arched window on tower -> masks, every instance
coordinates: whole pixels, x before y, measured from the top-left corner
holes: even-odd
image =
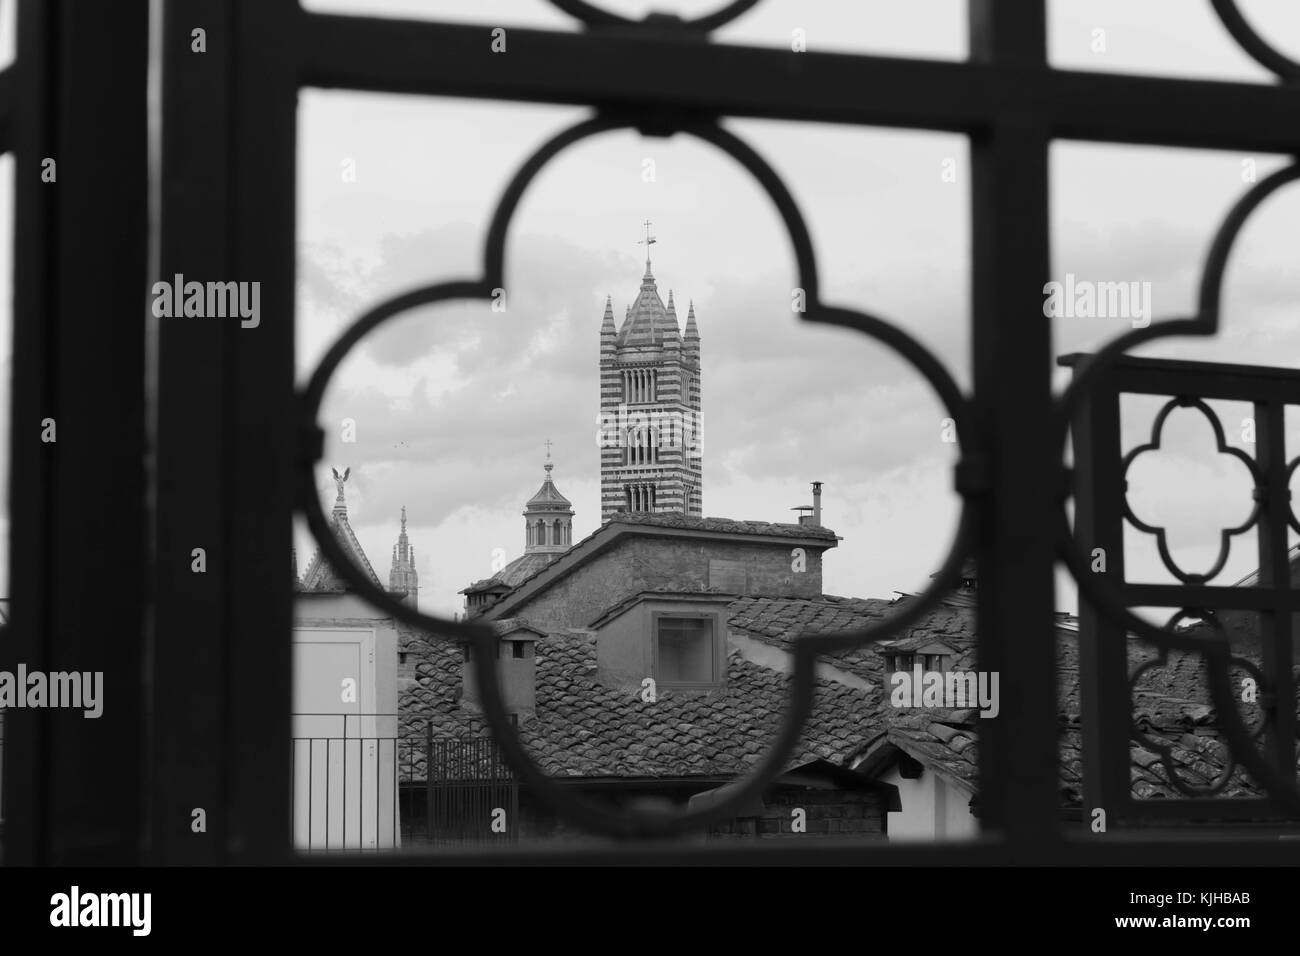
[[[533,528],[531,522],[527,522],[526,525],[526,546],[531,547],[534,543]]]

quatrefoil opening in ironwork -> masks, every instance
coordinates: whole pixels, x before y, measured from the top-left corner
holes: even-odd
[[[1224,430],[1217,416],[1202,399],[1179,395],[1164,405],[1154,419],[1150,441],[1131,450],[1123,459],[1124,492],[1123,503],[1125,518],[1140,530],[1154,536],[1162,562],[1173,575],[1185,584],[1203,584],[1211,580],[1221,572],[1229,557],[1232,538],[1248,530],[1257,522],[1262,506],[1262,478],[1254,460],[1245,452],[1226,443]],[[1138,518],[1132,509],[1128,496],[1129,485],[1128,474],[1132,465],[1143,453],[1161,451],[1164,426],[1171,412],[1177,408],[1190,408],[1201,412],[1209,424],[1215,437],[1217,453],[1228,455],[1242,462],[1250,473],[1254,486],[1252,507],[1246,520],[1235,527],[1220,529],[1220,545],[1217,557],[1210,570],[1202,574],[1186,572],[1175,562],[1169,549],[1167,528],[1146,523]]]
[[[371,330],[407,310],[456,299],[490,299],[495,288],[504,286],[506,232],[527,187],[552,158],[577,142],[602,133],[629,128],[651,135],[689,134],[724,151],[751,174],[773,202],[789,234],[806,303],[801,319],[859,331],[891,348],[914,367],[933,388],[954,422],[964,458],[954,468],[954,483],[964,499],[950,552],[928,587],[889,618],[861,629],[834,633],[806,633],[793,643],[793,672],[784,720],[759,764],[729,789],[726,797],[704,809],[685,812],[617,811],[579,796],[547,777],[526,749],[506,710],[495,667],[474,667],[483,716],[508,762],[535,796],[562,819],[583,830],[618,837],[666,836],[691,832],[732,817],[763,794],[792,757],[813,703],[817,656],[858,647],[894,637],[932,611],[958,583],[962,566],[970,553],[976,519],[968,498],[978,495],[986,476],[969,402],[941,361],[900,327],[865,312],[823,304],[810,234],[789,190],[771,166],[745,142],[710,119],[694,115],[601,112],[557,134],[528,158],[508,185],[491,220],[485,244],[483,277],[424,286],[382,302],[356,320],[326,352],[299,397],[300,426],[304,451],[298,471],[298,504],[322,553],[363,599],[435,640],[470,639],[476,662],[494,659],[497,639],[490,627],[474,620],[456,621],[425,614],[395,599],[355,566],[331,533],[316,487],[313,468],[323,452],[323,432],[316,422],[326,386],[348,352]]]

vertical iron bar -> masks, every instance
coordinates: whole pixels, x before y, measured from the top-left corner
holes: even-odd
[[[293,598],[285,568],[292,546],[295,468],[300,456],[294,394],[295,236],[297,96],[301,10],[296,0],[260,0],[256,3],[221,4],[223,13],[234,21],[231,137],[217,149],[228,163],[233,187],[226,213],[233,225],[229,280],[260,282],[260,324],[254,328],[230,327],[229,377],[223,395],[229,413],[224,422],[228,438],[223,483],[227,546],[240,558],[229,566],[226,701],[256,701],[258,706],[230,706],[226,712],[226,779],[230,818],[228,859],[235,864],[275,864],[288,860],[290,841],[281,818],[264,813],[265,805],[285,799],[287,780],[278,743],[291,734]]]
[[[155,712],[152,865],[220,863],[228,847],[224,756],[229,687],[226,651],[229,552],[222,489],[230,469],[225,428],[230,339],[238,332],[238,320],[174,316],[151,317],[153,337],[149,375],[155,398],[152,414],[154,522],[153,708]],[[161,102],[152,133],[155,177],[152,200],[158,229],[151,251],[149,283],[231,280],[229,202],[234,187],[224,146],[232,137],[232,13],[221,0],[177,0],[154,5],[156,45],[152,93]],[[181,832],[172,822],[195,805],[209,808],[208,834]],[[193,53],[191,31],[202,23],[209,52]],[[265,725],[245,745],[277,740]],[[196,573],[197,549],[202,548],[205,570]]]
[[[1126,631],[1079,597],[1079,695],[1081,714],[1084,825],[1090,825],[1093,810],[1105,810],[1108,826],[1127,814],[1132,801],[1129,744],[1132,706]],[[1072,428],[1075,490],[1075,537],[1089,556],[1099,547],[1105,570],[1106,579],[1120,586],[1125,581],[1124,521],[1124,482],[1120,422],[1120,392],[1113,374],[1103,372],[1083,402]]]
[[[10,490],[12,621],[0,648],[0,670],[23,663],[32,671],[102,672],[103,715],[87,720],[80,709],[62,708],[11,711],[8,728],[11,767],[5,862],[17,865],[139,865],[146,851],[149,818],[145,638],[149,556],[146,539],[145,386],[148,167],[147,140],[148,2],[139,0],[106,5],[57,0],[24,0],[19,4],[14,119],[14,321]],[[96,562],[76,559],[89,544],[111,548],[114,573],[106,576]],[[42,440],[52,419],[55,441]],[[283,737],[274,747],[283,762]]]
[[[426,836],[431,844],[433,838],[434,791],[433,789],[434,747],[432,719],[427,719],[426,724]]]
[[[1265,490],[1259,524],[1256,529],[1260,574],[1259,586],[1285,590],[1287,597],[1294,593],[1290,588],[1291,577],[1288,542],[1288,520],[1292,506],[1288,484],[1285,436],[1285,405],[1278,402],[1255,403],[1257,465],[1264,476]],[[1289,600],[1257,615],[1261,638],[1260,655],[1273,693],[1265,738],[1271,759],[1287,779],[1295,779],[1296,690],[1293,669],[1293,602]]]
[[[973,352],[976,426],[989,451],[989,490],[981,506],[976,559],[979,575],[977,622],[980,669],[1000,673],[1001,715],[980,727],[980,796],[982,826],[1002,833],[1012,845],[1050,852],[1049,844],[1060,837],[1057,820],[1058,754],[1055,675],[1054,550],[1055,494],[1060,477],[1059,452],[1044,441],[1051,428],[1051,327],[1043,312],[1043,288],[1049,273],[1048,186],[1048,131],[1040,117],[1003,110],[996,119],[971,135]],[[1044,0],[970,0],[971,60],[1009,67],[1042,67],[1046,56]]]
[[[343,752],[342,783],[342,812],[343,816],[342,827],[342,840],[341,849],[347,851],[346,837],[348,820],[348,811],[349,795],[347,783],[348,741],[346,734],[346,718],[344,724],[344,731],[345,735],[341,741]]]
[[[59,283],[54,271],[56,235],[53,225],[56,191],[39,179],[41,159],[53,153],[58,90],[54,41],[56,4],[38,0],[21,0],[17,12],[15,88],[24,92],[15,102],[11,125],[14,148],[13,305],[13,355],[24,358],[12,363],[9,496],[10,506],[10,556],[27,555],[27,559],[9,562],[13,617],[0,644],[0,667],[10,671],[20,660],[32,668],[48,669],[55,600],[54,538],[52,480],[55,463],[46,446],[33,439],[34,428],[56,405],[52,362],[58,334],[47,318],[54,308]],[[53,740],[48,711],[29,711],[24,715],[13,714],[7,729],[7,776],[23,781],[23,786],[8,786],[4,843],[4,863],[21,866],[49,865],[51,765]]]

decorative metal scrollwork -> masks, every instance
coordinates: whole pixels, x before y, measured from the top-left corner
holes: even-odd
[[[1246,53],[1278,76],[1292,82],[1300,80],[1300,63],[1281,52],[1261,37],[1242,15],[1235,0],[1211,0],[1212,7],[1229,32]]]
[[[453,621],[419,612],[395,600],[356,569],[331,534],[314,483],[312,468],[323,452],[323,431],[315,424],[326,385],[346,354],[368,332],[403,311],[437,302],[469,298],[490,299],[492,290],[503,284],[506,232],[523,193],[545,164],[566,148],[586,138],[630,126],[650,135],[690,134],[723,150],[749,172],[771,198],[791,238],[800,286],[807,296],[803,320],[842,326],[863,333],[890,347],[919,371],[938,394],[954,422],[964,458],[955,468],[955,483],[964,500],[955,536],[945,562],[928,587],[891,618],[867,628],[830,634],[809,632],[795,642],[791,699],[780,730],[761,763],[712,807],[687,813],[618,813],[580,798],[557,785],[533,762],[507,715],[494,668],[474,668],[485,719],[508,761],[535,795],[563,819],[589,831],[620,837],[678,834],[725,820],[761,794],[780,773],[796,746],[813,701],[816,656],[889,639],[923,618],[955,587],[972,538],[974,521],[967,499],[981,490],[980,454],[973,444],[970,405],[939,360],[903,330],[873,315],[821,303],[811,237],[791,195],[775,171],[744,141],[709,119],[689,115],[677,116],[601,113],[558,134],[529,157],[509,183],[494,213],[484,247],[484,278],[442,283],[416,289],[382,303],[356,320],[327,351],[299,398],[299,414],[309,453],[299,465],[298,499],[312,532],[328,560],[366,600],[389,614],[442,640],[471,638],[477,661],[493,659],[495,639],[489,628],[471,621]]]
[[[1080,595],[1118,628],[1143,638],[1160,650],[1179,649],[1195,651],[1204,655],[1214,707],[1233,756],[1286,812],[1300,816],[1300,793],[1291,767],[1288,776],[1265,760],[1251,744],[1251,736],[1244,727],[1229,680],[1230,648],[1221,635],[1212,636],[1197,632],[1178,633],[1153,625],[1134,614],[1125,603],[1118,587],[1103,575],[1089,573],[1089,561],[1071,528],[1065,509],[1067,494],[1062,497],[1058,523],[1058,551],[1079,586]],[[1223,279],[1228,257],[1243,226],[1255,209],[1277,190],[1300,178],[1300,164],[1293,164],[1275,172],[1256,183],[1232,207],[1212,241],[1202,273],[1196,315],[1151,324],[1119,335],[1086,362],[1057,402],[1055,420],[1057,447],[1064,448],[1070,427],[1088,391],[1124,352],[1138,345],[1167,335],[1212,335],[1218,332]],[[1263,481],[1253,462],[1249,462],[1256,484],[1256,498]]]
[[[611,12],[584,0],[550,0],[552,5],[590,27],[629,26],[668,21],[688,31],[702,33],[709,32],[732,21],[758,4],[759,0],[734,0],[711,13],[693,20],[684,20],[676,16],[663,14],[651,14],[641,22]]]
[[[1161,559],[1170,573],[1185,583],[1196,584],[1208,582],[1221,572],[1229,557],[1232,537],[1245,532],[1255,525],[1261,512],[1261,497],[1263,480],[1253,459],[1244,452],[1227,444],[1221,421],[1203,400],[1194,397],[1180,396],[1172,399],[1161,408],[1153,422],[1150,441],[1131,450],[1123,459],[1123,472],[1125,477],[1134,462],[1141,454],[1160,449],[1163,427],[1170,413],[1176,408],[1194,408],[1202,413],[1209,423],[1214,433],[1218,453],[1231,455],[1244,463],[1250,472],[1254,485],[1254,504],[1246,520],[1235,528],[1221,529],[1220,549],[1216,560],[1209,571],[1199,574],[1184,572],[1173,559],[1169,550],[1165,528],[1147,524],[1135,515],[1126,494],[1124,501],[1124,516],[1137,528],[1155,537]]]
[[[521,195],[542,167],[565,148],[589,136],[627,127],[658,137],[683,132],[719,147],[756,178],[775,204],[789,234],[807,304],[803,319],[855,329],[886,345],[910,362],[934,388],[955,423],[963,457],[954,474],[963,505],[950,551],[929,587],[892,617],[867,628],[833,634],[806,634],[793,643],[794,669],[789,707],[777,737],[759,766],[709,809],[685,814],[618,813],[573,797],[543,774],[525,750],[505,711],[493,667],[474,668],[485,718],[507,759],[538,797],[566,821],[593,832],[625,837],[679,833],[730,817],[770,784],[792,753],[812,704],[816,657],[894,637],[927,615],[956,584],[976,531],[972,503],[986,485],[983,450],[972,426],[972,407],[938,359],[901,329],[873,315],[821,303],[812,246],[804,222],[787,189],[769,165],[745,143],[719,126],[712,115],[665,112],[652,103],[643,109],[599,114],[555,136],[528,159],[509,184],[495,212],[485,244],[483,276],[418,288],[383,302],[359,317],[329,349],[298,399],[305,453],[299,464],[298,500],[323,554],[361,597],[388,614],[441,640],[469,638],[478,661],[492,659],[495,638],[485,625],[425,615],[393,599],[353,566],[330,532],[313,481],[313,467],[323,452],[323,434],[316,421],[325,387],[345,355],[367,332],[408,309],[458,299],[487,299],[503,282],[506,229]],[[1162,652],[1183,648],[1203,655],[1213,702],[1232,757],[1288,812],[1300,816],[1300,792],[1252,746],[1258,734],[1244,727],[1230,683],[1229,669],[1236,661],[1224,636],[1157,627],[1131,613],[1116,585],[1090,572],[1065,510],[1069,489],[1062,486],[1056,533],[1058,550],[1085,599],[1116,626],[1147,640]],[[1218,330],[1222,279],[1228,255],[1246,219],[1271,193],[1300,177],[1300,165],[1292,165],[1258,182],[1236,203],[1216,234],[1203,271],[1196,315],[1161,322],[1117,336],[1085,365],[1055,404],[1051,439],[1063,450],[1072,423],[1092,385],[1124,352],[1140,344],[1171,335],[1214,335]],[[750,10],[758,0],[736,0],[695,21],[655,14],[638,23],[583,0],[551,0],[554,6],[593,29],[624,27],[652,31],[657,26],[701,36]],[[1289,83],[1300,79],[1300,65],[1258,37],[1231,0],[1210,0],[1217,14],[1243,49]],[[1289,464],[1288,477],[1300,463],[1300,457]],[[1289,524],[1300,531],[1293,511]]]
[[[1158,755],[1170,786],[1186,796],[1194,798],[1212,797],[1222,793],[1242,765],[1231,747],[1226,747],[1227,757],[1224,767],[1208,786],[1195,786],[1186,782],[1181,773],[1182,763],[1175,758],[1173,746],[1147,733],[1147,728],[1135,719],[1130,732],[1132,738],[1148,751]],[[1160,649],[1154,657],[1137,666],[1129,676],[1130,701],[1142,676],[1149,671],[1166,666],[1169,653],[1168,649]],[[1184,609],[1175,613],[1164,626],[1172,630],[1179,621],[1192,617],[1198,617],[1210,625],[1226,645],[1227,639],[1218,622],[1211,616],[1188,609]],[[1257,683],[1262,699],[1267,699],[1268,683],[1263,673],[1251,661],[1235,656],[1229,656],[1228,663],[1246,670]],[[1260,739],[1269,724],[1262,718],[1248,735],[1252,745]]]

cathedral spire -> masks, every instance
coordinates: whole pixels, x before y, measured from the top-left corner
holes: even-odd
[[[406,527],[407,523],[406,508],[401,506],[400,530],[397,542],[393,548],[393,556],[390,571],[389,592],[397,594],[405,594],[402,600],[413,608],[418,607],[418,576],[415,566],[414,548],[410,546]]]
[[[699,360],[700,337],[692,300],[689,307],[685,330],[683,338],[686,352],[689,359],[698,368]]]

